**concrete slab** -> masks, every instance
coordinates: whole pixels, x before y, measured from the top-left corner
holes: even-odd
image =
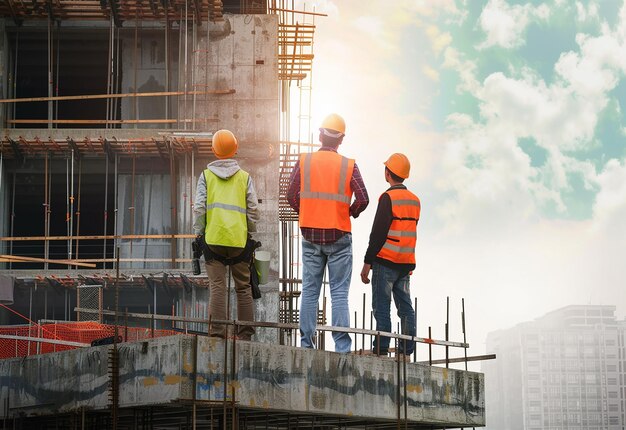
[[[451,427],[479,427],[485,425],[484,377],[479,373],[433,367],[411,363],[406,364],[406,374],[403,364],[387,359],[289,347],[272,344],[239,341],[235,344],[214,338],[186,336],[182,335],[119,345],[120,391],[120,408],[128,408],[184,401],[211,401],[234,400],[239,407],[310,415],[345,417],[392,422],[405,416],[410,423]],[[82,407],[97,410],[106,409],[108,381],[108,346],[103,346],[26,358],[0,361],[0,414],[12,417],[19,415],[42,415],[75,411]],[[8,412],[4,401],[9,397]]]

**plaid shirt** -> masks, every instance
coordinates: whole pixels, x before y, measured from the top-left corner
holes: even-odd
[[[350,184],[355,196],[355,201],[351,204],[349,212],[353,218],[357,218],[362,211],[365,210],[369,203],[369,198],[361,174],[355,162]],[[302,226],[301,230],[303,237],[310,242],[318,244],[328,244],[333,243],[349,232],[333,229],[307,228]],[[300,173],[300,165],[298,160],[295,165],[290,177],[290,184],[287,193],[287,200],[296,213],[299,213],[300,207],[300,190],[301,186]],[[334,148],[322,147],[319,151],[332,151],[337,152]]]

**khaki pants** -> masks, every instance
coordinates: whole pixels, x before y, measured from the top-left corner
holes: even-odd
[[[227,267],[215,259],[206,263],[207,274],[210,286],[209,312],[212,320],[221,320],[234,319],[232,315],[227,316],[227,298],[228,290],[226,277],[227,273]],[[241,262],[231,266],[232,276],[234,280],[237,299],[237,319],[244,321],[254,321],[253,301],[251,291],[249,262]],[[214,252],[226,257],[234,257],[240,254],[243,249],[213,245],[208,247]],[[227,334],[226,325],[211,323],[210,335],[224,338]],[[241,339],[249,341],[255,330],[250,326],[238,326],[237,336]]]

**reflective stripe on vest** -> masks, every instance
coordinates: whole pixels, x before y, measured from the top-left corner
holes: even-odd
[[[354,168],[354,161],[340,155],[333,151],[320,151],[313,153],[303,154],[300,158],[300,170],[301,178],[299,222],[301,227],[329,229],[335,229],[350,232],[351,228],[349,209],[352,196],[352,190],[350,186],[350,182]]]
[[[417,237],[416,227],[420,216],[421,205],[418,197],[406,189],[391,189],[386,192],[391,201],[392,213],[392,222],[388,234],[387,239],[377,256],[384,259],[395,263],[408,264],[415,264],[415,248]]]
[[[247,236],[247,203],[246,199],[249,174],[241,169],[228,179],[222,179],[206,168],[204,174],[207,190],[205,240],[207,244],[241,248],[245,247]]]

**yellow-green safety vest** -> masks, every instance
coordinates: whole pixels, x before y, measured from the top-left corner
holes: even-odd
[[[241,169],[228,179],[222,179],[207,168],[204,172],[207,192],[205,240],[208,245],[216,245],[240,248],[244,248],[247,240],[247,203],[246,199],[249,174]]]

